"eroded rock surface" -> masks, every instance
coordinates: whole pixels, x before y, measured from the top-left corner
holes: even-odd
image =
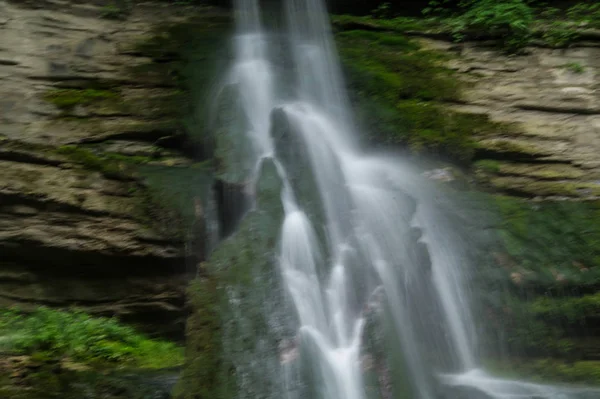
[[[162,333],[181,334],[183,323],[184,290],[186,283],[186,256],[182,237],[157,231],[144,213],[147,202],[145,182],[128,167],[142,157],[162,166],[188,165],[192,162],[175,152],[156,147],[157,140],[178,134],[174,111],[164,105],[175,105],[173,81],[156,71],[161,68],[139,68],[153,63],[153,58],[135,50],[137,42],[149,36],[159,23],[185,20],[186,8],[155,4],[137,6],[126,22],[104,19],[103,2],[58,0],[36,1],[0,1],[0,181],[0,305],[38,306],[81,306],[91,313],[115,315],[138,324],[162,325]],[[68,96],[80,96],[79,101]]]
[[[482,180],[503,191],[528,197],[596,199],[600,197],[600,49],[596,43],[581,44],[576,47],[564,49],[530,48],[527,55],[509,57],[497,51],[473,44],[466,44],[458,48],[458,55],[448,64],[457,71],[457,77],[469,83],[464,92],[464,104],[453,106],[458,110],[470,113],[487,114],[495,121],[513,124],[512,132],[499,137],[487,137],[479,139],[479,159],[496,161],[482,171]],[[428,47],[457,50],[455,46],[440,41],[422,40]]]

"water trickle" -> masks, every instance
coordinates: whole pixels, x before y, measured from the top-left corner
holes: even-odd
[[[390,322],[389,357],[399,357],[402,367],[392,367],[390,361],[384,368],[385,380],[404,381],[393,397],[408,399],[437,399],[446,387],[469,387],[468,398],[479,399],[539,398],[546,399],[577,398],[580,391],[496,379],[479,370],[474,344],[476,339],[466,286],[466,256],[437,199],[439,193],[408,165],[385,157],[366,157],[358,148],[350,109],[324,3],[320,0],[284,0],[288,30],[279,41],[278,57],[286,54],[295,74],[291,80],[275,73],[274,55],[277,44],[262,28],[258,0],[236,0],[237,32],[234,41],[235,61],[226,82],[236,88],[246,135],[252,144],[253,158],[258,166],[265,158],[271,158],[282,181],[281,199],[285,213],[280,235],[278,262],[283,285],[296,312],[297,335],[279,344],[283,398],[299,398],[300,394],[292,380],[305,377],[312,385],[311,390],[320,399],[366,399],[364,344],[368,319],[376,313]],[[311,179],[317,192],[312,201],[306,201],[305,189],[297,180],[298,168],[311,171],[302,177]],[[279,146],[273,136],[274,118],[285,121],[285,143]],[[283,88],[292,82],[292,95]],[[309,373],[300,373],[301,362]],[[291,158],[300,157],[300,166]]]

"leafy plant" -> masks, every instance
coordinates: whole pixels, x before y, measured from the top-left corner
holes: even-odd
[[[465,0],[460,2],[460,7],[466,10],[463,14],[453,18],[449,23],[455,40],[463,40],[469,32],[475,33],[482,32],[489,35],[500,37],[504,47],[511,52],[517,52],[528,44],[531,38],[531,28],[534,18],[533,9],[522,0],[506,0],[502,1],[490,0]]]
[[[596,4],[580,3],[575,5],[567,10],[567,19],[578,22],[581,24],[596,28],[600,28],[600,3],[594,3]]]
[[[141,367],[156,368],[169,367],[181,364],[183,357],[181,349],[171,342],[152,340],[137,332],[131,327],[120,324],[116,319],[91,316],[81,311],[62,311],[41,307],[28,314],[17,309],[0,310],[0,334],[4,339],[0,344],[7,349],[30,355],[35,354],[53,358],[69,357],[77,361],[91,363],[96,362],[107,363],[118,362]]]

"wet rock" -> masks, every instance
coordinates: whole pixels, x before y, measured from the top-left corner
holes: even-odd
[[[176,121],[187,104],[181,102],[181,91],[165,90],[163,81],[147,81],[137,68],[143,66],[149,70],[171,68],[166,62],[156,66],[146,54],[121,54],[117,45],[135,47],[153,35],[156,24],[187,20],[179,7],[156,4],[135,7],[128,22],[100,18],[105,4],[97,1],[0,1],[0,168],[0,250],[2,254],[0,281],[0,307],[17,305],[27,309],[40,304],[58,307],[78,306],[92,314],[117,316],[154,334],[159,333],[179,338],[183,334],[185,290],[189,273],[185,264],[199,262],[197,254],[188,254],[184,249],[185,230],[179,225],[176,234],[159,228],[156,215],[168,216],[173,225],[176,218],[161,208],[138,172],[138,165],[155,162],[176,172],[194,163],[175,148],[161,151],[156,143],[162,138],[184,134]],[[186,200],[178,209],[191,209],[194,204]],[[73,147],[86,143],[95,147]]]
[[[452,69],[462,71],[460,78],[468,83],[463,94],[463,104],[452,106],[457,111],[488,115],[492,121],[509,124],[500,136],[484,134],[477,140],[476,159],[511,160],[513,169],[509,172],[504,166],[500,171],[492,171],[480,176],[480,180],[501,191],[534,197],[567,197],[583,199],[591,199],[598,195],[592,184],[600,170],[597,155],[600,151],[600,141],[596,124],[600,110],[600,98],[598,94],[597,76],[600,72],[600,49],[583,43],[576,48],[562,49],[530,48],[528,54],[517,57],[508,57],[498,52],[479,46],[475,43],[464,43],[460,56],[452,58],[448,65]],[[559,178],[566,189],[558,189],[556,183],[551,187],[545,174],[555,174],[558,164],[569,165],[569,170]],[[421,43],[430,48],[441,48],[447,42],[428,39],[422,39]],[[536,174],[523,181],[521,174]],[[512,179],[509,173],[517,178]]]

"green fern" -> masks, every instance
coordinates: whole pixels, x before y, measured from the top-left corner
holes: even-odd
[[[137,332],[131,327],[120,324],[116,319],[91,316],[81,311],[62,311],[41,307],[30,313],[12,309],[0,311],[0,345],[0,349],[9,350],[29,355],[42,353],[55,358],[68,357],[81,362],[96,362],[109,363],[118,362],[140,367],[157,368],[173,366],[181,364],[183,357],[181,349],[172,343],[150,339]]]

